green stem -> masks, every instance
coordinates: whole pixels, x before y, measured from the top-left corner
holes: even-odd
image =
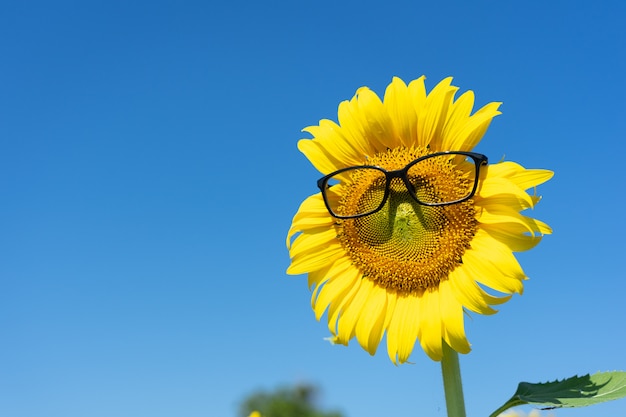
[[[448,417],[466,417],[459,362],[458,353],[448,346],[444,340],[443,345],[443,357],[441,363],[445,394]]]

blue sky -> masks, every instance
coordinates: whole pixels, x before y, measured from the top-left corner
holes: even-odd
[[[0,12],[0,415],[15,417],[235,416],[238,402],[253,390],[305,382],[321,386],[323,405],[343,411],[347,417],[446,415],[439,366],[416,348],[410,365],[393,367],[383,350],[373,358],[358,346],[334,347],[325,342],[327,324],[314,321],[305,276],[287,276],[285,234],[302,199],[316,191],[317,172],[295,148],[303,127],[336,117],[337,105],[365,84],[381,94],[394,75],[410,80],[426,74],[428,89],[450,74],[461,91],[475,90],[478,107],[493,100],[505,103],[477,150],[495,161],[505,157],[529,167],[554,169],[555,177],[538,190],[545,198],[532,213],[555,229],[535,250],[518,256],[529,277],[524,295],[506,303],[495,317],[472,316],[465,326],[474,350],[461,358],[469,416],[484,416],[510,397],[520,380],[535,382],[585,373],[626,368],[624,241],[626,97],[626,7],[622,1],[588,2],[373,2],[43,2],[4,2]],[[555,416],[623,415],[626,400],[586,409],[555,411]]]

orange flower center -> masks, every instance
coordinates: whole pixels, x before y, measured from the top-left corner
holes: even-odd
[[[395,178],[391,181],[388,199],[382,209],[374,213],[360,218],[337,221],[338,237],[347,253],[366,278],[387,289],[403,293],[414,293],[438,286],[441,281],[447,279],[449,273],[462,263],[462,257],[477,229],[473,200],[451,205],[431,207],[419,204],[410,194],[402,180]],[[346,184],[339,205],[347,213],[371,200],[371,193],[380,193],[380,186],[366,176],[356,177]],[[423,185],[428,191],[445,193],[457,187],[464,181],[463,172],[448,164],[434,164],[426,167],[429,172]],[[388,171],[401,169],[413,160],[428,154],[428,150],[400,147],[377,155],[368,160],[367,164],[381,167]]]

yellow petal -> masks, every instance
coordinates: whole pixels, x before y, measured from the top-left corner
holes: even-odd
[[[335,157],[324,147],[320,145],[319,141],[308,139],[303,139],[298,142],[298,149],[305,155],[318,171],[324,174],[327,174],[342,168],[346,166],[345,163]]]
[[[363,115],[359,112],[358,94],[349,101],[344,101],[339,105],[338,114],[339,124],[341,125],[343,134],[346,139],[352,142],[357,143],[359,147],[370,150],[366,155],[372,155],[385,149],[377,140],[373,142],[368,141],[369,137],[362,124]],[[361,95],[363,93],[361,89],[360,91]],[[373,138],[377,138],[376,136],[372,136]]]
[[[352,285],[348,286],[342,291],[341,296],[339,296],[329,305],[328,316],[328,328],[335,337],[336,342],[345,345],[347,345],[353,334],[344,335],[339,333],[338,326],[338,322],[346,306],[350,304],[359,290],[361,283],[361,275],[358,271],[351,271],[351,276],[350,276]],[[352,272],[356,272],[353,275]]]
[[[521,165],[511,161],[507,161],[489,165],[488,169],[491,175],[497,177],[508,178],[516,185],[523,190],[526,190],[541,184],[553,177],[554,173],[553,171],[541,169],[527,169],[522,166]]]
[[[291,275],[296,275],[323,268],[326,264],[331,263],[342,256],[345,256],[345,252],[342,246],[338,243],[332,243],[327,246],[320,248],[318,251],[305,253],[292,257],[291,264],[287,270],[287,273]]]
[[[489,211],[497,211],[501,207],[506,207],[509,211],[519,212],[534,207],[534,202],[528,198],[522,198],[518,195],[514,194],[496,194],[488,197],[480,196],[476,196],[474,199],[475,204],[481,208],[485,208]]]
[[[523,281],[527,278],[518,262],[508,247],[502,243],[492,238],[485,231],[479,231],[472,242],[472,248],[465,253],[464,258],[464,268],[474,274],[475,279],[482,284],[502,293],[523,293]],[[490,256],[483,256],[486,252]]]
[[[493,225],[485,224],[480,227],[491,237],[506,245],[512,251],[517,252],[526,251],[534,247],[541,241],[542,237],[538,236],[529,235],[526,228],[516,223],[498,223]]]
[[[443,326],[443,337],[447,344],[459,353],[468,353],[471,349],[466,337],[464,327],[464,314],[462,306],[457,300],[453,293],[449,280],[445,280],[439,283],[439,298],[441,317]]]
[[[342,146],[348,146],[354,150],[353,152],[356,158],[359,162],[357,163],[362,163],[364,157],[372,152],[372,148],[364,140],[353,141],[349,140],[345,135],[341,127],[333,121],[326,119],[320,120],[320,127],[324,127],[329,134],[324,138],[330,142],[342,142]]]
[[[289,248],[291,245],[290,241],[294,234],[298,232],[305,231],[309,232],[313,230],[317,229],[321,230],[321,228],[328,229],[332,227],[336,221],[333,217],[327,214],[323,216],[308,215],[310,216],[303,215],[299,220],[293,222],[287,237],[287,247]]]
[[[335,221],[326,208],[320,193],[307,197],[302,203],[292,221],[292,224],[287,234],[286,241],[287,248],[290,249],[293,236],[299,232],[323,226],[329,226]]]
[[[310,126],[302,130],[314,136],[314,140],[318,147],[322,148],[326,154],[333,158],[334,164],[342,167],[362,164],[364,159],[364,151],[358,147],[358,143],[353,143],[345,139],[341,127],[330,120],[321,120],[319,126]]]
[[[524,215],[512,210],[508,207],[500,205],[486,205],[483,209],[477,212],[476,219],[481,223],[483,227],[488,225],[489,229],[497,231],[500,227],[504,232],[516,230],[520,233],[528,234],[531,237],[552,233],[552,229],[548,225],[541,221]],[[503,225],[511,223],[509,227]],[[516,244],[513,240],[510,244]]]
[[[422,112],[418,114],[418,133],[420,141],[430,146],[431,150],[442,150],[442,138],[443,130],[447,117],[448,108],[453,99],[454,95],[458,88],[450,85],[452,78],[450,77],[441,81],[428,95]]]
[[[312,299],[312,306],[314,309],[315,294],[322,288],[321,284],[334,277],[341,275],[350,268],[352,268],[352,264],[349,259],[345,257],[341,257],[332,263],[330,263],[323,268],[308,273],[308,288],[314,288]]]
[[[329,271],[330,279],[321,286],[316,288],[312,298],[312,306],[315,312],[317,321],[320,319],[327,307],[338,304],[344,299],[347,292],[354,286],[359,284],[358,280],[359,274],[357,270],[344,263],[337,262],[336,267]]]
[[[483,237],[479,238],[475,238],[472,244],[472,248],[465,253],[463,257],[463,269],[477,281],[499,292],[509,294],[523,292],[523,280],[527,279],[515,258],[511,254],[510,250],[500,243],[488,237]],[[489,256],[485,256],[484,253],[489,253]]]
[[[387,301],[386,290],[374,285],[370,280],[364,280],[362,288],[367,287],[368,297],[365,303],[367,307],[363,309],[359,317],[356,326],[356,338],[361,346],[372,355],[374,355],[383,336],[386,313]]]
[[[452,271],[449,276],[449,280],[451,287],[456,299],[466,308],[477,313],[488,315],[494,314],[496,311],[489,306],[485,299],[485,293],[468,274],[465,268],[459,267]]]
[[[321,227],[319,228],[310,230],[311,233],[303,233],[297,236],[291,245],[290,254],[294,258],[302,255],[306,255],[306,252],[313,253],[320,249],[333,243],[338,244],[336,239],[337,233],[334,229],[335,228]]]
[[[537,169],[527,169],[522,172],[517,173],[511,177],[511,181],[517,184],[522,189],[526,190],[541,184],[549,180],[554,176],[554,172],[549,170]]]
[[[467,91],[451,104],[450,107],[448,116],[442,132],[442,149],[449,150],[460,150],[460,148],[454,147],[455,145],[453,140],[455,136],[456,131],[468,121],[474,102],[474,95],[472,91]]]
[[[457,124],[450,133],[450,143],[451,149],[456,150],[471,151],[482,138],[489,126],[493,118],[501,113],[497,110],[501,103],[493,102],[486,105],[469,118],[466,122]]]
[[[395,131],[399,137],[400,144],[408,148],[415,145],[418,141],[417,136],[417,115],[414,108],[411,103],[411,99],[408,88],[404,82],[397,77],[394,77],[391,84],[387,88],[384,98],[384,105],[386,110],[389,115]]]
[[[337,324],[337,338],[347,341],[351,339],[355,334],[355,328],[362,312],[366,306],[367,301],[371,287],[371,281],[362,279],[358,288],[358,290],[350,302],[345,304],[340,315],[339,316]]]
[[[490,198],[497,196],[508,195],[508,198],[516,198],[524,201],[526,205],[532,207],[534,203],[531,197],[521,188],[515,184],[510,179],[497,177],[489,175],[482,179],[479,183],[475,198],[476,205],[484,205],[484,199]],[[485,171],[490,170],[493,165],[489,165]]]
[[[307,278],[308,286],[310,289],[314,289],[312,296],[312,307],[313,305],[313,301],[316,296],[316,292],[321,288],[323,283],[330,279],[329,271],[338,263],[341,262],[342,258],[340,258],[336,261],[328,264],[322,268],[308,273]]]
[[[484,209],[477,212],[477,220],[482,224],[495,224],[511,222],[509,223],[515,223],[525,228],[527,233],[533,233],[533,228],[531,224],[523,216],[516,212],[512,212],[496,213]]]
[[[411,102],[415,111],[417,115],[421,114],[426,103],[427,94],[424,82],[426,76],[422,76],[417,79],[412,81],[408,85],[408,90]],[[416,146],[424,147],[428,144],[423,142],[419,135],[419,130],[417,134],[419,142],[415,143]]]
[[[421,346],[427,355],[433,360],[440,361],[442,357],[442,327],[440,307],[438,289],[424,291],[420,301],[419,322],[419,329],[418,336]]]
[[[389,358],[396,364],[403,363],[407,361],[412,351],[416,341],[419,327],[419,320],[418,316],[419,310],[419,298],[413,295],[403,296],[397,296],[396,304],[393,316],[389,324],[387,335],[387,346]]]
[[[398,134],[394,129],[394,125],[385,107],[379,97],[373,92],[365,87],[358,90],[358,101],[360,120],[363,136],[368,142],[375,144],[376,149],[383,150],[388,148],[393,149],[401,144]]]

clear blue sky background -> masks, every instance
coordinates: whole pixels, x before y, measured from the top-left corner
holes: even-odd
[[[110,1],[2,2],[0,14],[0,415],[10,417],[91,417],[184,416],[235,417],[238,402],[254,390],[310,381],[323,389],[322,405],[355,417],[446,416],[438,364],[416,349],[412,365],[392,366],[384,349],[374,358],[357,346],[334,347],[325,342],[326,324],[314,321],[305,276],[286,276],[289,258],[283,239],[300,202],[315,191],[318,174],[296,148],[301,129],[323,118],[336,119],[337,104],[366,84],[381,95],[394,74],[409,81],[425,73],[428,89],[450,74],[462,91],[475,90],[478,105],[503,100],[502,111],[477,149],[496,161],[505,156],[530,168],[553,168],[556,177],[538,190],[545,197],[533,214],[555,228],[536,250],[518,256],[530,278],[524,295],[504,305],[496,316],[468,319],[467,331],[474,350],[461,358],[469,416],[485,416],[513,393],[518,381],[540,381],[605,370],[626,369],[624,241],[626,104],[626,7],[624,1],[432,2],[401,1],[299,2],[133,2]],[[624,415],[626,400],[586,409],[555,411],[556,416]]]

